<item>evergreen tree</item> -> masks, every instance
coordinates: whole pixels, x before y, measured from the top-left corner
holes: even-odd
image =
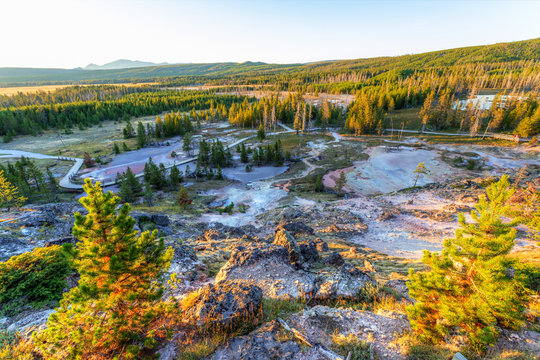
[[[147,135],[144,126],[142,122],[138,122],[137,131],[137,147],[140,148],[144,148],[147,144]]]
[[[119,185],[119,196],[123,202],[133,202],[141,195],[142,191],[142,186],[139,181],[134,175],[128,166],[126,172],[118,175],[116,181]]]
[[[126,126],[123,130],[123,135],[124,139],[127,139],[132,138],[135,136],[135,132],[130,120],[128,118],[126,125]]]
[[[50,201],[57,201],[58,183],[56,179],[48,167],[46,171],[47,179],[48,192],[50,196]]]
[[[88,195],[80,200],[88,212],[86,216],[76,213],[73,233],[79,241],[75,246],[65,244],[65,249],[72,259],[72,266],[80,275],[78,286],[65,293],[58,309],[49,317],[46,329],[34,335],[33,340],[40,355],[48,359],[115,358],[132,359],[141,357],[144,349],[155,346],[158,340],[166,337],[164,324],[170,324],[175,321],[177,314],[171,304],[160,301],[163,289],[159,279],[169,266],[173,255],[172,247],[166,250],[162,239],[157,240],[157,232],[144,232],[139,236],[134,228],[135,220],[129,216],[130,206],[126,203],[118,210],[120,199],[109,192],[103,193],[99,182],[94,185],[86,178],[84,188]]]
[[[113,150],[114,154],[116,154],[116,155],[120,153],[121,152],[119,147],[117,143],[114,143]]]
[[[154,192],[151,186],[147,181],[144,185],[145,190],[144,191],[144,199],[147,206],[153,206],[154,201],[153,203]]]
[[[245,146],[243,142],[241,145],[241,149],[240,158],[242,163],[247,163],[249,161],[249,157]]]
[[[192,133],[190,132],[186,132],[183,137],[183,150],[187,152],[189,156],[190,154],[191,156],[192,140]]]
[[[221,167],[218,163],[217,172],[216,179],[218,180],[222,180],[224,179]]]
[[[0,207],[2,208],[7,207],[7,210],[10,211],[11,207],[18,207],[22,205],[27,199],[26,197],[20,196],[17,188],[10,182],[8,180],[5,176],[3,170],[0,170]]]
[[[126,152],[131,150],[129,149],[125,142],[123,142],[122,145],[122,151]]]
[[[192,202],[192,200],[189,196],[187,189],[183,186],[181,186],[178,195],[177,202],[182,209],[184,209],[188,207]]]
[[[501,218],[507,208],[507,200],[513,195],[513,189],[509,188],[508,177],[504,175],[500,181],[489,186],[486,190],[488,196],[482,196],[471,215],[474,222],[467,223],[463,214],[459,214],[460,229],[456,230],[456,238],[444,241],[444,248],[440,254],[425,251],[423,261],[429,267],[430,271],[417,273],[410,269],[409,295],[417,301],[407,309],[412,328],[425,340],[435,342],[440,340],[450,333],[451,329],[457,329],[468,336],[471,347],[481,352],[486,346],[495,342],[498,334],[498,325],[516,329],[520,326],[527,298],[522,278],[515,273],[516,260],[507,256],[514,245],[516,230],[512,228],[517,222],[504,223]]]
[[[315,180],[315,191],[318,192],[323,192],[324,190],[324,186],[322,180],[322,175],[317,175],[316,179]]]
[[[266,136],[265,131],[262,122],[259,126],[257,133],[257,139],[260,141],[264,140]],[[237,148],[238,150],[238,147]]]
[[[346,179],[345,172],[342,170],[339,177],[336,181],[335,184],[336,192],[337,190],[338,194],[342,194],[343,188],[344,187],[346,183]]]
[[[175,166],[177,165],[173,165],[173,166],[170,170],[169,181],[170,185],[173,190],[177,187],[181,180],[181,175],[179,169]]]

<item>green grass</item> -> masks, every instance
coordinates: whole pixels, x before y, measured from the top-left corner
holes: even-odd
[[[332,350],[343,357],[352,360],[363,360],[378,359],[378,357],[374,351],[369,343],[360,340],[352,334],[346,337],[344,336],[334,336],[333,339],[334,343],[331,347]]]

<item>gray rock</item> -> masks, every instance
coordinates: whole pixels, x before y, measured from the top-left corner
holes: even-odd
[[[283,229],[279,229],[276,233],[273,244],[277,245],[282,246],[287,249],[289,256],[290,261],[292,264],[299,265],[303,263],[304,261],[303,257],[301,253],[300,248],[295,238],[287,231]]]
[[[9,324],[6,328],[9,331],[17,331],[25,336],[26,336],[35,331],[42,328],[46,324],[48,317],[55,311],[52,309],[47,309],[43,310],[38,310],[28,311],[18,314],[16,317],[12,318]]]
[[[324,306],[316,306],[301,313],[292,315],[288,321],[293,327],[311,339],[315,339],[324,346],[331,346],[333,342],[333,337],[338,335],[345,336],[352,335],[360,340],[372,343],[374,350],[377,354],[379,359],[392,360],[403,360],[406,358],[395,341],[400,335],[410,329],[409,323],[405,316],[389,316],[377,315],[368,311],[361,311],[337,308],[332,308]]]
[[[395,292],[398,296],[400,296],[410,302],[413,302],[413,300],[409,295],[409,290],[407,286],[407,281],[399,279],[393,279],[395,280],[390,280],[385,283],[384,287],[388,288]]]
[[[354,267],[349,265],[344,265],[337,271],[321,278],[315,297],[315,298],[320,300],[335,299],[355,299],[359,297],[367,286],[373,286],[377,284],[370,276]]]
[[[50,241],[45,244],[45,247],[56,245],[61,245],[65,243],[69,243],[74,244],[79,240],[73,236],[68,236],[64,237],[58,238]]]
[[[309,240],[304,242],[299,243],[299,248],[305,262],[311,263],[316,262],[319,260],[319,254],[317,249],[317,245],[313,240]]]
[[[265,297],[277,299],[288,299],[306,297],[311,297],[315,292],[315,275],[296,268],[291,264],[288,250],[282,246],[271,244],[254,244],[248,247],[240,246],[233,251],[228,261],[220,270],[216,276],[216,283],[229,280],[238,280],[242,282],[259,286],[262,290]]]
[[[313,235],[314,234],[314,230],[310,227],[301,222],[289,222],[291,223],[286,223],[278,225],[275,230],[276,234],[279,230],[285,230],[292,234],[294,236],[301,234],[309,235]]]
[[[284,334],[282,326],[276,321],[272,321],[263,325],[258,329],[247,335],[234,338],[224,345],[218,348],[213,355],[206,358],[208,360],[262,360],[275,359],[298,360],[317,360],[328,359],[319,347],[312,347],[302,346],[295,340],[288,337]],[[327,350],[330,353],[337,357],[337,354]]]
[[[151,217],[151,221],[158,226],[162,227],[166,227],[170,226],[171,223],[169,218],[167,215],[163,214],[152,214]]]
[[[324,252],[329,251],[329,248],[327,243],[323,240],[319,238],[316,238],[314,241],[314,242],[316,245],[318,251],[320,252]]]
[[[324,261],[325,263],[333,265],[337,267],[341,266],[345,263],[344,260],[340,254],[336,252],[334,252],[324,259]]]
[[[194,322],[197,326],[208,327],[214,329],[217,327],[225,327],[229,330],[233,329],[247,321],[256,319],[260,315],[262,304],[262,292],[259,287],[252,285],[235,282],[229,282],[225,281],[214,285],[210,284],[205,287],[197,293],[196,297],[189,299],[192,306],[184,311],[184,317]]]

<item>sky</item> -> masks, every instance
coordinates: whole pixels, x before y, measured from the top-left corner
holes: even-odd
[[[1,40],[0,67],[39,67],[66,68],[83,67],[90,63],[101,64],[119,59],[177,63],[261,61],[271,63],[290,63],[400,55],[465,46],[522,40],[540,37],[540,1],[427,0],[423,1],[283,0],[145,0],[0,0],[0,28]]]

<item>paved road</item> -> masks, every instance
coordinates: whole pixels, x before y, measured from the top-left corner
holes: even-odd
[[[60,187],[73,190],[78,190],[82,189],[82,185],[72,181],[72,178],[76,176],[83,164],[83,159],[77,158],[53,156],[37,153],[15,150],[6,150],[0,149],[0,158],[19,158],[22,156],[35,159],[54,159],[64,161],[72,161],[75,163],[68,172],[59,182]],[[166,169],[172,168],[175,164],[177,166],[197,161],[197,156],[178,162],[176,161],[165,166]],[[248,140],[256,137],[256,135],[251,135],[238,140],[226,146],[228,149],[232,148]],[[296,131],[280,122],[277,123],[286,130],[284,131],[267,134],[269,135],[274,135],[294,132]],[[102,183],[102,186],[110,186],[116,183],[113,181]],[[141,177],[145,174],[141,172],[142,173],[135,174],[135,177]]]
[[[55,156],[31,152],[16,150],[8,150],[0,149],[0,158],[19,158],[23,156],[28,158],[37,159],[53,159],[63,161],[72,161],[75,163],[65,176],[60,180],[59,185],[60,186],[67,189],[81,189],[82,185],[73,183],[71,179],[80,169],[83,163],[83,159],[76,158]]]

